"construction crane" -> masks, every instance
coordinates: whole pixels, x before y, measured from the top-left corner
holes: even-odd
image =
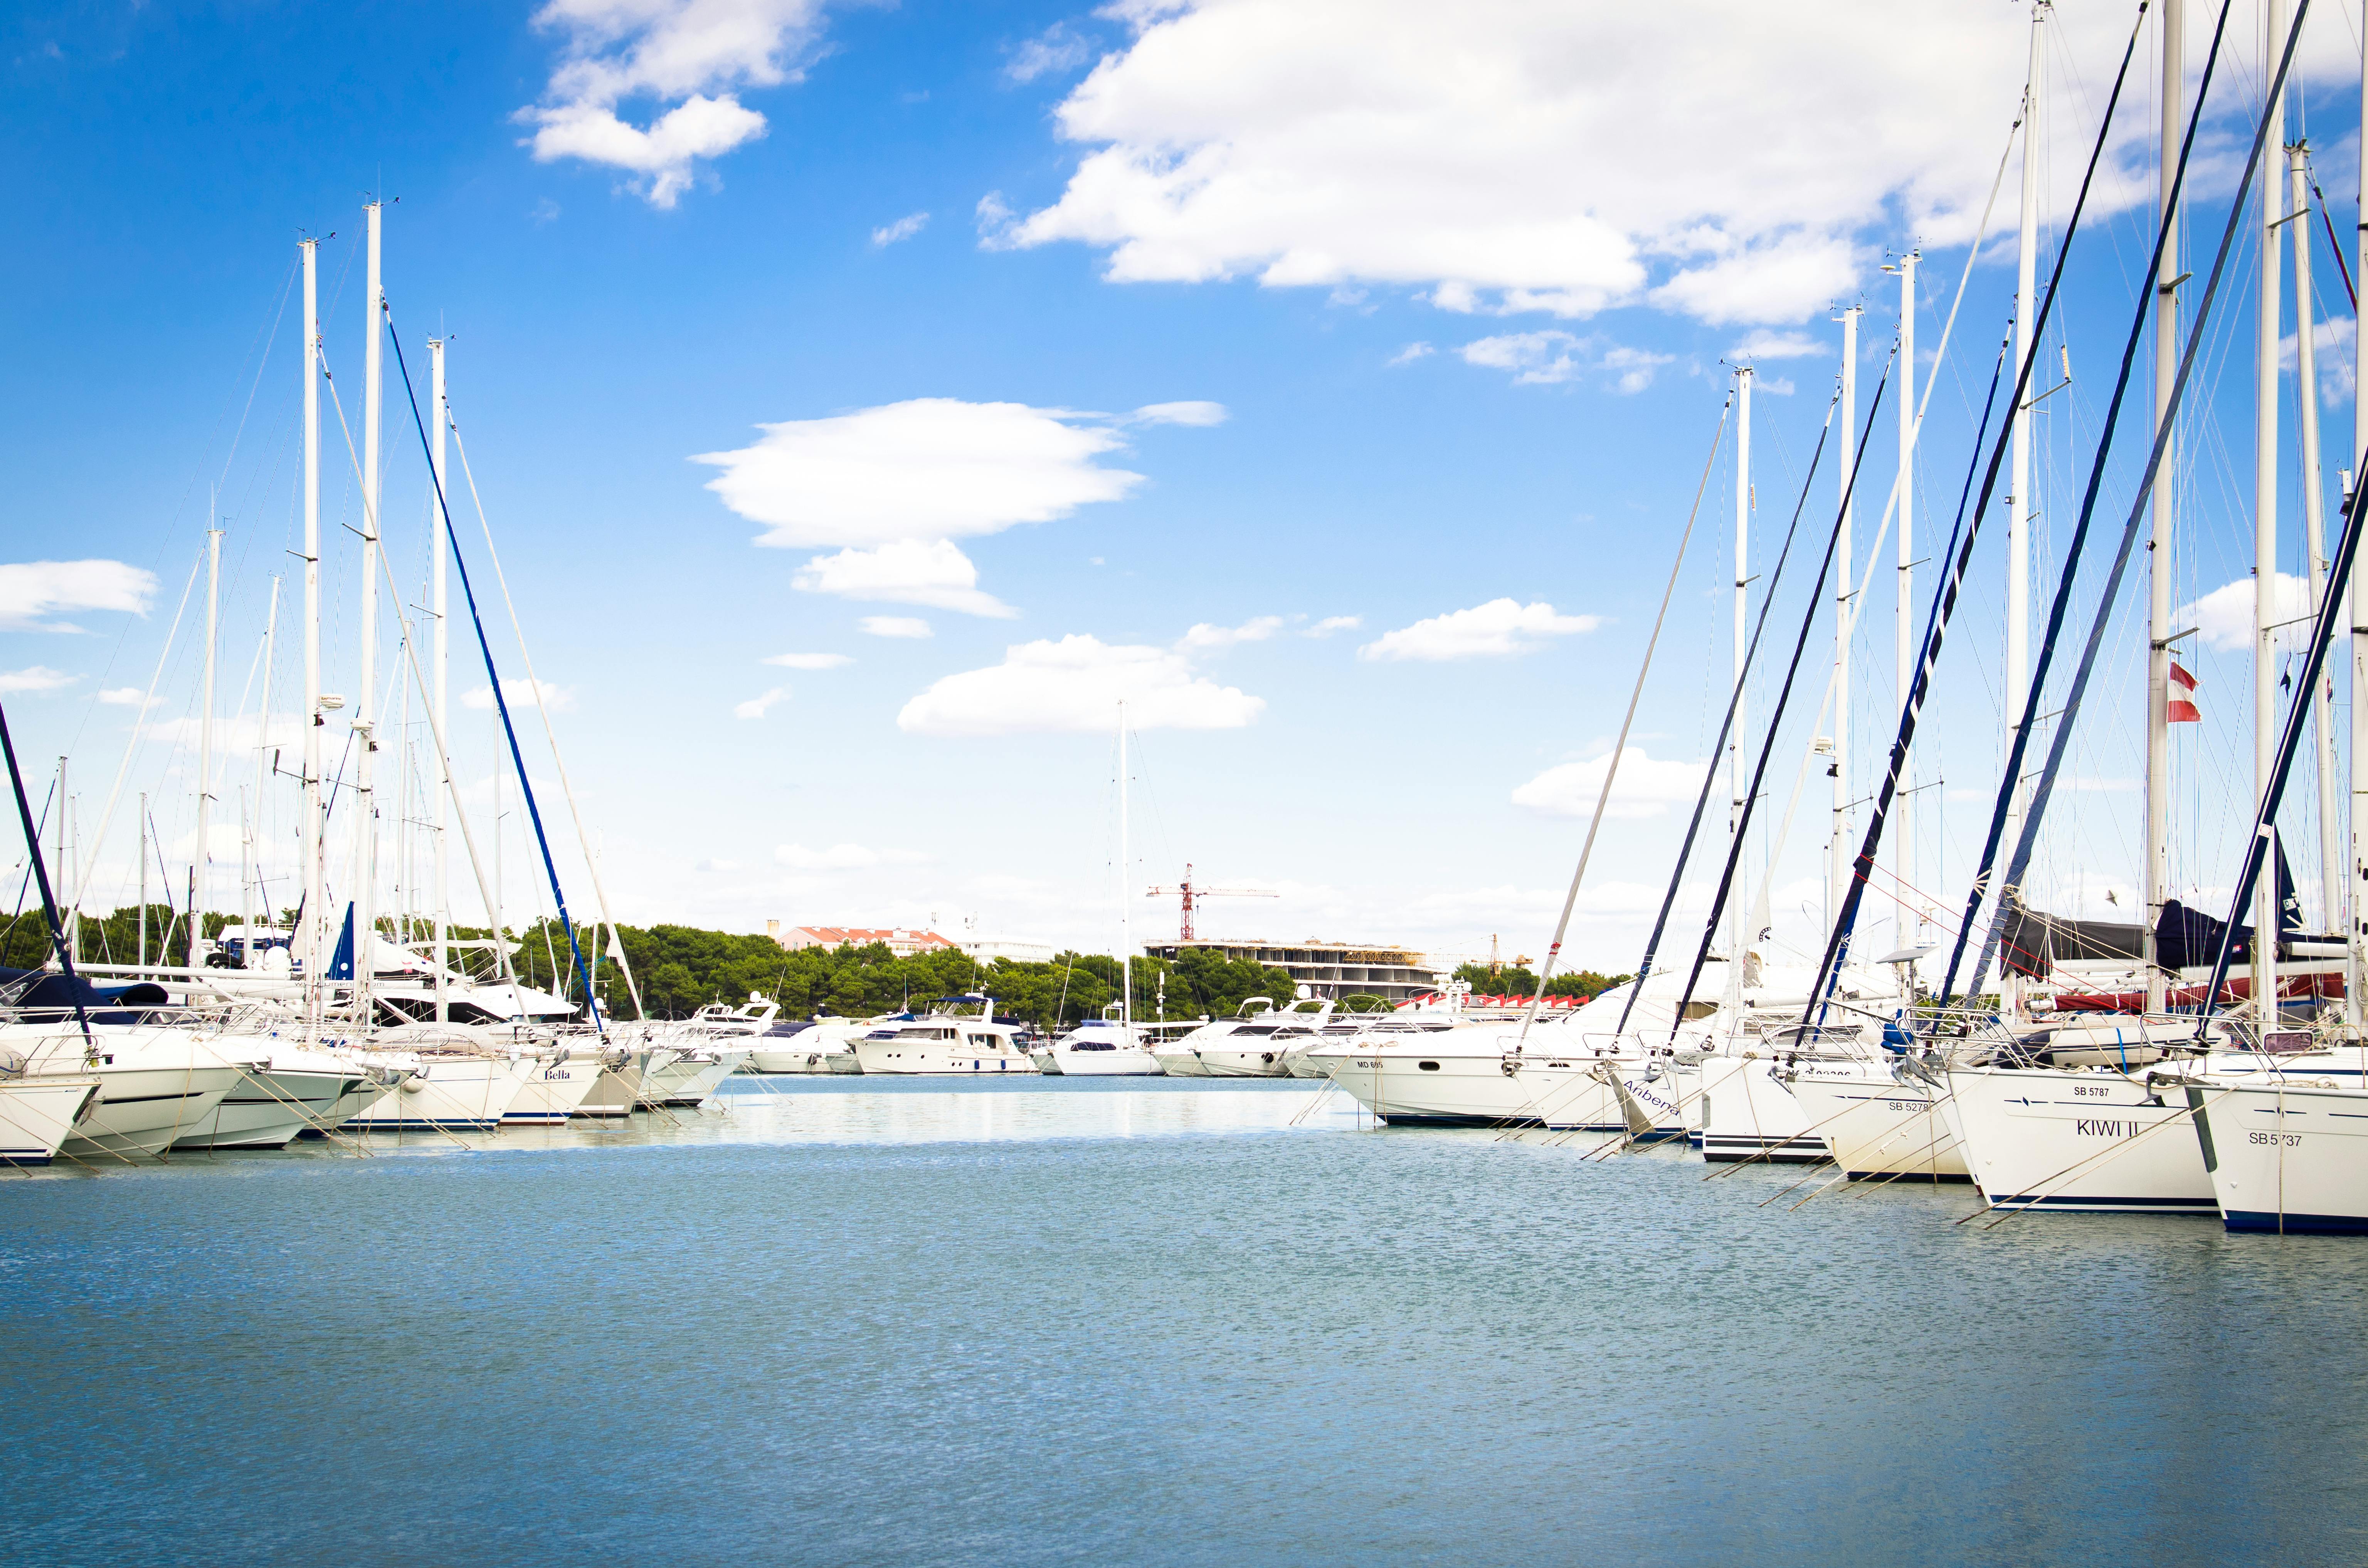
[[[1188,863],[1182,882],[1174,886],[1156,886],[1146,890],[1146,897],[1180,896],[1181,905],[1179,941],[1190,944],[1194,938],[1194,911],[1196,900],[1216,897],[1254,897],[1273,898],[1281,896],[1275,890],[1234,888],[1211,888],[1199,885],[1193,881],[1193,866]]]

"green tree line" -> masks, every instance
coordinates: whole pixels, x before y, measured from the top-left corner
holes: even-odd
[[[1456,971],[1456,978],[1470,984],[1474,994],[1531,996],[1538,992],[1537,975],[1525,966],[1508,966],[1493,969],[1483,963],[1466,962]],[[1614,986],[1623,984],[1633,977],[1628,974],[1607,975],[1588,970],[1556,974],[1545,984],[1546,996],[1570,996],[1589,999]]]

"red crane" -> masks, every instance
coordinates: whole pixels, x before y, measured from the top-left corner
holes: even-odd
[[[1179,940],[1188,944],[1194,939],[1194,909],[1196,900],[1215,897],[1280,897],[1274,890],[1234,888],[1211,888],[1199,885],[1193,881],[1193,866],[1188,862],[1183,881],[1176,886],[1155,886],[1146,891],[1146,897],[1180,896],[1181,907]]]

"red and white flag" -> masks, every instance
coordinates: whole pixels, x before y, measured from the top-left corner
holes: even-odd
[[[2166,702],[2166,719],[2169,723],[2200,722],[2200,711],[2193,699],[2197,679],[2175,660],[2170,663],[2169,680]]]

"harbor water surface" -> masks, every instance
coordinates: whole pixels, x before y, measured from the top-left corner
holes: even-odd
[[[1827,1176],[1750,1167],[1716,1176],[1679,1151],[1591,1159],[1598,1138],[1373,1130],[1346,1099],[1299,1083],[850,1080],[733,1081],[718,1108],[614,1131],[392,1140],[103,1170],[0,1178],[0,1382],[13,1440],[0,1556],[16,1562],[1225,1563],[2356,1562],[2368,1552],[2362,1504],[2368,1244],[2225,1234],[2215,1221],[2049,1216],[1967,1222],[1968,1189],[1821,1187]]]

